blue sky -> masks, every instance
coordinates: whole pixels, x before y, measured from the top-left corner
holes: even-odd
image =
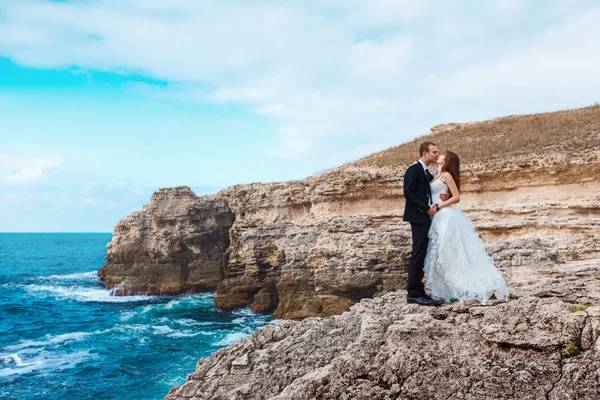
[[[504,115],[548,111],[585,106],[600,101],[600,55],[598,51],[600,6],[594,1],[487,1],[323,0],[268,2],[257,0],[206,1],[184,0],[88,0],[74,1],[0,0],[0,231],[111,231],[119,220],[148,202],[150,195],[159,188],[186,184],[202,195],[234,184],[299,179],[425,134],[431,126],[441,123],[480,120]]]

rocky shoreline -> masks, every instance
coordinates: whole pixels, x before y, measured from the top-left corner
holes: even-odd
[[[187,186],[159,190],[144,208],[119,222],[108,247],[107,263],[98,273],[108,288],[129,286],[118,294],[170,294],[216,290],[215,304],[224,309],[248,306],[284,319],[200,362],[186,384],[171,391],[167,399],[465,399],[498,398],[596,399],[600,390],[600,179],[600,106],[530,116],[514,116],[476,123],[443,125],[432,128],[432,135],[298,181],[236,185],[211,196],[196,196]],[[471,218],[488,251],[508,281],[512,299],[506,302],[452,304],[433,309],[406,304],[404,290],[411,239],[408,224],[403,223],[402,173],[413,159],[418,142],[428,139],[463,156],[461,209]]]
[[[437,308],[406,304],[405,293],[398,291],[373,299],[364,299],[341,315],[325,318],[309,318],[302,321],[282,321],[266,327],[252,336],[200,360],[195,371],[184,385],[171,390],[166,400],[206,400],[279,399],[293,400],[330,399],[360,400],[423,399],[597,399],[600,391],[600,267],[597,260],[569,263],[531,277],[539,279],[514,282],[511,286],[512,294],[509,302],[491,301],[484,305],[474,302],[448,304]]]

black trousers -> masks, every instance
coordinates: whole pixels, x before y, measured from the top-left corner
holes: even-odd
[[[424,263],[429,241],[428,234],[431,224],[431,220],[427,218],[426,222],[421,224],[411,223],[412,239],[412,253],[410,259],[408,268],[407,291],[407,297],[422,297],[425,293],[424,285],[422,281],[424,276]]]

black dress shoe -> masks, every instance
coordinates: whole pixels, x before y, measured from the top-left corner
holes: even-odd
[[[438,301],[434,300],[431,300],[424,297],[407,297],[407,303],[410,304],[417,304],[427,306],[436,306],[440,305]]]
[[[433,296],[427,293],[425,293],[422,297],[426,299],[431,300],[441,305],[442,304],[444,303],[444,299],[436,296]]]

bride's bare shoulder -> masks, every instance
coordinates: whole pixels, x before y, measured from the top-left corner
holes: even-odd
[[[443,172],[440,176],[440,179],[443,183],[447,184],[450,182],[454,182],[454,180],[451,174],[447,172]]]

